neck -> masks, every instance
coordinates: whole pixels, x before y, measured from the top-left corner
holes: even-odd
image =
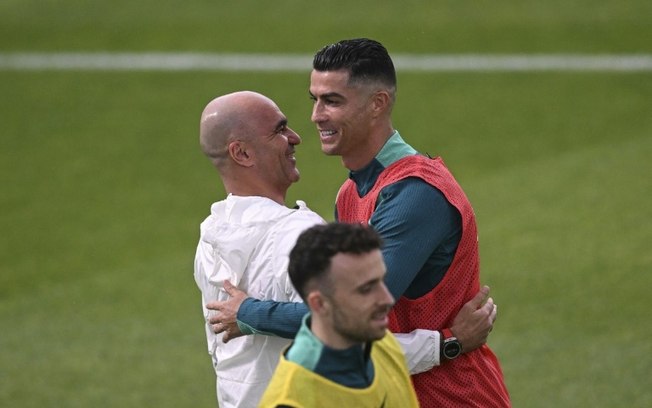
[[[246,197],[251,196],[265,197],[281,205],[285,205],[286,194],[287,190],[283,191],[275,191],[264,186],[258,186],[252,183],[236,180],[230,180],[228,181],[224,180],[224,187],[227,194],[232,194],[236,196]]]
[[[358,150],[352,154],[343,154],[341,157],[342,163],[348,170],[355,171],[362,169],[370,163],[378,154],[395,131],[390,124],[379,131],[372,133],[364,146],[364,150]]]

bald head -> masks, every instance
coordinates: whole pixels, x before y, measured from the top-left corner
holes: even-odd
[[[256,118],[256,113],[262,108],[276,105],[272,100],[261,94],[249,91],[242,91],[224,95],[216,98],[207,105],[201,115],[200,128],[200,145],[203,153],[207,155],[218,168],[222,168],[228,156],[228,144],[235,139],[245,140],[252,136],[252,128]]]
[[[275,103],[267,97],[258,93],[247,91],[242,91],[221,96],[211,101],[205,108],[201,116],[200,131],[200,143],[202,151],[209,157],[218,171],[227,193],[239,196],[258,196],[267,197],[281,204],[284,203],[286,193],[291,184],[299,180],[299,172],[296,167],[295,146],[301,143],[301,137],[287,126],[288,120]]]

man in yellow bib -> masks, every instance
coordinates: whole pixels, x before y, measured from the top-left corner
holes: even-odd
[[[288,272],[292,283],[310,310],[306,316],[293,343],[284,352],[259,406],[265,408],[298,407],[419,407],[402,350],[395,338],[387,329],[389,312],[395,300],[384,284],[386,268],[381,251],[382,240],[372,228],[359,224],[332,223],[312,227],[302,233],[290,254]]]

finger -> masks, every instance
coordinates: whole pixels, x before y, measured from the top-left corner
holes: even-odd
[[[217,324],[221,323],[220,321],[220,317],[217,315],[211,315],[209,318],[209,323],[214,325]]]
[[[473,308],[474,310],[480,308],[482,304],[487,297],[489,293],[489,287],[487,286],[483,286],[480,290],[467,304]]]
[[[220,308],[221,302],[217,301],[213,301],[206,304],[206,308],[210,310],[220,310]]]
[[[487,299],[485,303],[482,307],[488,314],[490,314],[495,306],[493,299],[491,297]]]
[[[484,285],[480,290],[479,294],[480,293],[482,293],[483,296],[481,304],[484,304],[487,300],[489,297],[490,291],[490,287],[486,285]]]
[[[222,284],[223,287],[226,292],[227,293],[231,296],[233,296],[233,292],[238,289],[238,288],[234,286],[231,282],[232,281],[224,281]]]
[[[496,321],[497,317],[497,314],[498,306],[494,304],[493,310],[492,311],[490,317],[492,324]]]

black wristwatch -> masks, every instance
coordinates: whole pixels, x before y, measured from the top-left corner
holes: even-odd
[[[440,356],[445,359],[450,360],[454,359],[460,355],[462,351],[462,347],[459,341],[453,335],[450,329],[443,329],[441,333],[442,335],[441,341]]]

